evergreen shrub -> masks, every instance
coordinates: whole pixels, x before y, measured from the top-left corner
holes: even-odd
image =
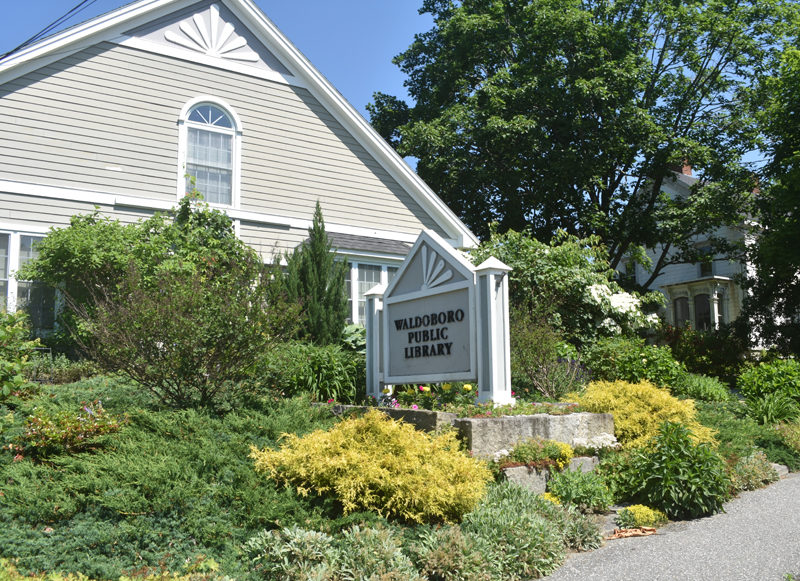
[[[372,510],[385,517],[408,522],[457,522],[479,502],[493,476],[486,465],[461,451],[452,431],[432,435],[416,431],[411,425],[391,420],[377,410],[371,410],[361,417],[344,420],[328,431],[319,430],[302,437],[288,433],[279,450],[251,448],[251,454],[257,471],[266,474],[279,482],[295,487],[302,496],[314,493],[332,497],[340,503],[345,514],[360,510]]]
[[[691,429],[694,438],[708,442],[713,441],[713,434],[711,430],[701,425],[696,419],[697,415],[693,400],[679,400],[671,395],[668,390],[657,387],[650,382],[632,383],[625,381],[597,381],[589,384],[583,393],[571,395],[570,400],[578,402],[584,411],[614,414],[615,435],[623,448],[632,448],[644,445],[658,433],[659,427],[665,421],[682,423]]]

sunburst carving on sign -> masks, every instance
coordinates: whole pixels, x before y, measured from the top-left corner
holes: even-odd
[[[440,258],[436,252],[431,251],[430,256],[428,254],[428,247],[423,245],[421,249],[423,274],[422,289],[433,288],[446,282],[452,278],[453,274],[452,269],[444,270],[446,264],[444,260]]]
[[[211,56],[238,61],[255,62],[259,61],[260,57],[248,47],[246,39],[234,33],[234,26],[220,18],[219,8],[216,4],[212,4],[207,14],[194,14],[191,19],[183,20],[179,26],[182,35],[172,31],[167,31],[164,36],[167,41],[177,44],[185,48]]]

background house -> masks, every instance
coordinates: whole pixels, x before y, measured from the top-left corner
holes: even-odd
[[[15,270],[36,255],[36,243],[52,227],[67,226],[70,215],[98,210],[122,221],[132,221],[172,207],[187,190],[187,174],[194,177],[207,202],[229,213],[239,236],[268,260],[305,240],[317,199],[321,203],[328,231],[338,252],[348,257],[352,266],[348,287],[353,321],[363,318],[363,293],[378,282],[387,282],[421,229],[430,227],[455,247],[473,247],[477,239],[250,0],[141,0],[42,40],[0,62],[0,104],[5,118],[0,138],[0,308],[15,309],[28,304],[37,328],[52,328],[54,293],[43,286],[13,279]]]
[[[708,330],[733,321],[740,315],[744,293],[737,280],[746,268],[742,262],[728,259],[719,254],[713,254],[711,261],[667,265],[649,289],[661,291],[665,297],[665,323],[680,327],[688,325],[698,330]],[[663,190],[672,197],[685,197],[699,180],[693,176],[691,167],[685,164],[679,172],[674,173],[675,180],[664,180]],[[620,277],[642,285],[650,276],[641,265],[635,264],[631,261],[622,265],[620,269]],[[730,241],[742,241],[743,233],[729,228],[722,228],[714,234]],[[694,243],[701,254],[712,254],[708,238],[698,237]],[[648,251],[648,255],[654,263],[661,254],[661,247]]]

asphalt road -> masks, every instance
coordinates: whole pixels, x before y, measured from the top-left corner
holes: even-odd
[[[553,581],[782,581],[788,572],[800,580],[800,473],[795,473],[763,489],[745,493],[725,505],[726,512],[702,519],[673,523],[660,528],[657,535],[606,541],[606,545],[592,552],[570,555],[564,565],[547,579]]]

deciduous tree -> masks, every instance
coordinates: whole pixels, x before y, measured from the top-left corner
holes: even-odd
[[[782,0],[461,0],[424,0],[421,12],[433,15],[435,27],[421,35],[394,61],[408,77],[406,84],[414,105],[380,93],[370,107],[372,123],[404,155],[418,158],[417,171],[481,238],[488,236],[488,223],[499,222],[501,231],[530,229],[539,240],[548,241],[558,229],[583,237],[597,234],[608,248],[612,268],[628,255],[643,256],[642,248],[662,248],[652,265],[651,283],[669,262],[696,261],[695,236],[711,234],[721,225],[737,225],[749,209],[753,180],[741,157],[757,145],[759,134],[753,113],[755,80],[771,70],[798,5]],[[685,199],[669,199],[662,190],[676,176],[672,170],[686,162],[697,168],[701,179]],[[717,249],[729,250],[722,239],[714,239]]]

